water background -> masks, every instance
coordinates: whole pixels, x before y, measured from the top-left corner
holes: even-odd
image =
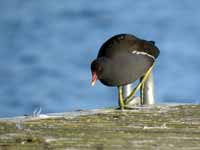
[[[0,3],[0,117],[4,117],[28,114],[31,114],[36,107],[41,107],[44,113],[60,112],[81,109],[90,109],[117,106],[117,97],[116,88],[105,87],[99,81],[95,87],[91,87],[90,83],[91,77],[90,66],[90,62],[95,58],[102,43],[110,37],[116,34],[123,33],[130,33],[144,39],[156,41],[156,45],[160,48],[161,53],[154,71],[156,85],[156,98],[158,103],[171,102],[200,104],[200,89],[199,85],[200,81],[200,10],[200,1],[178,0],[137,0],[86,0],[61,0],[57,1],[41,0],[1,0]]]

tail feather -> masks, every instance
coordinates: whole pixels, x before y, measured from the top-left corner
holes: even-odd
[[[155,45],[155,41],[148,41],[152,44]]]

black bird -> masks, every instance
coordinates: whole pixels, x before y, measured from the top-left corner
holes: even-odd
[[[101,47],[98,54],[97,58],[91,63],[92,79],[92,84],[93,86],[98,78],[104,85],[111,86],[117,86],[119,95],[119,105],[122,110],[125,106],[124,101],[122,93],[122,86],[126,85],[135,81],[143,76],[143,79],[132,92],[130,96],[125,100],[125,102],[132,98],[140,87],[145,81],[152,69],[155,61],[159,54],[159,49],[155,45],[155,41],[148,41],[140,39],[133,35],[129,34],[120,34],[112,37],[105,42]]]

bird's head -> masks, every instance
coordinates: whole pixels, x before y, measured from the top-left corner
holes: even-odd
[[[107,71],[106,71],[108,67],[107,68],[108,64],[108,60],[109,59],[105,58],[101,57],[103,58],[98,58],[94,60],[91,64],[92,80],[91,84],[92,84],[93,87],[98,79],[102,79]]]

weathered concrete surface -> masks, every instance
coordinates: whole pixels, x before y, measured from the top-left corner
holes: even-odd
[[[50,149],[55,150],[59,149],[64,150],[102,150],[106,149],[113,150],[131,150],[135,149],[148,150],[192,150],[200,150],[200,105],[181,105],[179,106],[163,106],[143,107],[139,107],[132,110],[127,110],[123,111],[110,109],[82,112],[67,113],[59,115],[43,116],[43,119],[39,118],[33,118],[25,117],[6,119],[0,119],[0,150],[6,150],[13,149],[22,150],[26,149],[30,150]]]

